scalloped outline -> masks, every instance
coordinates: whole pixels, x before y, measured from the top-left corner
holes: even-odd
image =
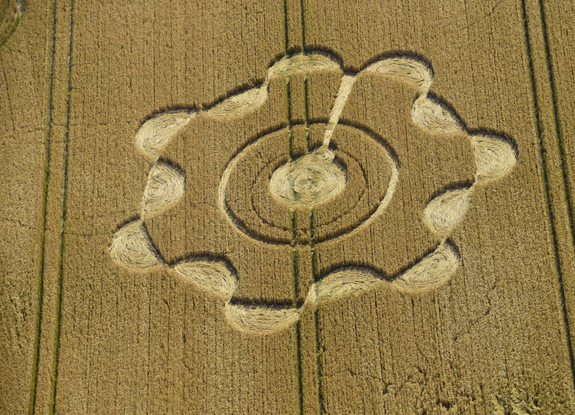
[[[432,134],[464,134],[470,141],[474,154],[478,135],[486,140],[496,140],[497,146],[506,143],[512,153],[513,164],[508,166],[493,179],[482,177],[480,181],[477,176],[478,167],[476,158],[476,171],[474,183],[465,189],[465,197],[471,197],[475,187],[500,178],[509,173],[517,159],[517,152],[513,142],[504,137],[495,136],[490,132],[477,130],[470,132],[451,107],[429,92],[433,77],[433,70],[430,64],[418,56],[407,54],[392,54],[383,56],[371,62],[358,71],[344,72],[342,76],[342,84],[333,106],[322,147],[327,147],[333,131],[337,125],[347,97],[358,75],[363,72],[386,76],[411,84],[418,90],[412,108],[412,120],[414,124]],[[380,283],[387,283],[402,292],[413,293],[434,289],[446,283],[458,268],[459,256],[456,246],[448,237],[465,215],[465,211],[455,213],[459,216],[452,227],[445,231],[434,228],[433,224],[427,223],[430,228],[440,239],[437,248],[390,279],[386,279],[371,268],[340,267],[323,276],[311,286],[304,304],[299,307],[291,307],[290,323],[299,320],[299,310],[309,302],[314,303],[317,308],[318,301],[364,291]],[[285,56],[269,67],[263,84],[232,94],[210,106],[199,110],[186,110],[179,112],[186,118],[179,128],[169,128],[171,135],[162,139],[163,146],[157,155],[142,146],[141,136],[137,134],[141,151],[153,159],[158,160],[165,145],[200,112],[218,119],[244,115],[266,102],[269,91],[269,80],[275,76],[287,77],[294,72],[310,72],[319,65],[320,70],[344,69],[343,64],[336,56],[322,52],[309,52]],[[228,305],[232,298],[224,304],[224,311],[230,324],[239,330],[260,333],[275,331],[276,327],[286,327],[283,321],[277,321],[266,330],[262,330],[260,319],[282,314],[272,305],[236,305],[232,307],[257,320],[258,330],[252,330],[232,316],[227,316]],[[174,111],[167,111],[156,115],[144,123],[138,132],[152,125],[154,133],[161,134],[161,116],[174,116]],[[335,295],[322,295],[331,280],[335,280],[334,286]],[[340,274],[346,276],[347,286],[335,287],[338,281],[335,277]],[[163,266],[175,272],[173,268],[176,264],[167,264],[159,257],[157,266]],[[218,191],[219,199],[225,198],[225,185],[222,191],[223,174]],[[448,194],[448,190],[429,201],[428,206]],[[385,200],[389,201],[393,192],[388,191],[380,206],[386,207]],[[309,64],[302,68],[291,64],[298,61]],[[274,74],[274,68],[278,73],[282,67],[287,67],[286,73]],[[349,285],[352,273],[356,279],[354,287]],[[185,259],[193,262],[194,255]],[[148,245],[154,247],[150,236]],[[115,235],[123,230],[120,226]],[[293,318],[295,312],[298,316],[297,320]],[[112,252],[112,258],[119,257]],[[442,275],[430,275],[435,272]]]

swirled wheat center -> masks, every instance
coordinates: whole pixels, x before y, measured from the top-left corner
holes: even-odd
[[[270,181],[270,192],[278,199],[291,206],[313,206],[333,198],[344,190],[347,179],[345,167],[335,159],[333,152],[324,148],[320,148],[314,152],[288,162],[280,167],[274,172]]]

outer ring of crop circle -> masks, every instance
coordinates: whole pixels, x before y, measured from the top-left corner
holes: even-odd
[[[376,144],[380,145],[391,161],[391,176],[383,197],[375,209],[353,226],[343,229],[339,232],[330,234],[325,237],[317,239],[315,243],[330,241],[357,231],[370,223],[380,215],[388,205],[395,191],[399,176],[399,161],[396,154],[387,141],[374,131],[364,126],[360,126],[353,123],[340,120],[339,124],[356,130],[375,141]],[[221,177],[218,190],[218,206],[225,214],[229,221],[233,226],[252,239],[272,245],[288,245],[287,241],[265,237],[253,231],[240,220],[228,205],[227,200],[227,189],[230,178],[240,160],[244,155],[245,151],[261,139],[269,135],[285,129],[287,125],[282,125],[257,135],[251,140],[235,154],[227,165]],[[317,122],[309,125],[319,124],[325,125],[325,122]],[[298,125],[301,123],[297,123],[293,125]]]

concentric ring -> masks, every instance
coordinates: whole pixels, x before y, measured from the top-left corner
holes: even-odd
[[[251,238],[270,244],[294,244],[308,244],[309,240],[310,220],[302,220],[292,227],[290,207],[271,195],[269,188],[269,182],[274,171],[289,160],[286,143],[289,131],[286,125],[255,137],[231,159],[220,180],[218,204],[233,226]],[[335,158],[346,167],[348,176],[344,190],[331,200],[314,207],[314,227],[316,243],[333,239],[352,232],[372,221],[386,208],[394,192],[399,176],[399,162],[395,153],[383,138],[371,130],[341,121],[334,134]],[[309,131],[319,136],[328,124],[319,122],[309,125]],[[309,210],[302,208],[293,210],[301,218],[309,217]],[[302,124],[295,124],[294,128],[302,128]],[[297,228],[297,236],[291,231]]]

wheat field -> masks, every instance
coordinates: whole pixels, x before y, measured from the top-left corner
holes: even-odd
[[[575,126],[575,3],[568,1],[332,0],[255,0],[91,2],[75,0],[0,0],[0,414],[230,414],[567,415],[575,413]]]

